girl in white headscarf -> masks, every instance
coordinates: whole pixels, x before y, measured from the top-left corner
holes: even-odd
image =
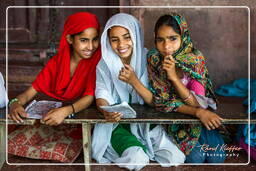
[[[6,103],[8,103],[8,100],[5,88],[4,84],[5,85],[4,79],[0,71],[0,108],[2,108],[6,106]]]
[[[145,102],[152,106],[152,93],[147,89],[148,83],[148,77],[146,63],[146,55],[147,51],[144,47],[143,34],[138,20],[130,15],[121,13],[111,17],[108,21],[105,27],[101,38],[102,52],[102,58],[97,66],[96,73],[96,89],[95,93],[97,106],[107,121],[116,122],[121,119],[122,114],[114,112],[110,113],[102,110],[99,106],[105,106],[123,102],[142,104]],[[185,156],[175,145],[160,125],[151,125],[147,123],[137,123],[127,124],[109,123],[107,124],[96,124],[94,130],[92,140],[92,156],[100,163],[108,163],[113,162],[122,167],[132,170],[139,170],[149,163],[149,160],[157,161],[163,166],[167,166],[176,165],[184,162]]]

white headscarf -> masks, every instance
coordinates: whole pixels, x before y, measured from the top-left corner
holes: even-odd
[[[123,64],[119,56],[113,51],[109,41],[108,34],[108,30],[114,26],[120,26],[125,28],[129,31],[131,38],[133,42],[133,53],[131,59],[130,65],[134,70],[138,78],[144,86],[148,87],[148,77],[146,63],[146,56],[147,50],[144,46],[144,38],[142,30],[139,23],[137,19],[129,14],[120,13],[111,17],[108,21],[105,27],[101,37],[102,54],[102,58],[99,63],[97,67],[97,73],[96,94],[96,98],[103,98],[107,100],[110,104],[117,103],[116,99],[109,93],[113,92],[112,88],[115,88],[119,97],[120,97],[121,101],[127,101],[128,103],[129,97],[129,92],[132,96],[132,103],[138,103],[142,104],[144,102],[141,98],[132,87],[128,84],[118,79],[119,72],[124,65]],[[110,81],[107,77],[111,77],[114,87],[107,83]],[[107,75],[106,69],[108,70],[111,76]],[[105,82],[106,84],[102,86],[101,82]],[[108,89],[108,92],[104,91],[104,89]],[[101,78],[98,78],[100,74]]]

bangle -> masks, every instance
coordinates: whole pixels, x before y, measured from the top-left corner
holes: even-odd
[[[189,97],[187,97],[184,99],[183,100],[185,103],[189,98],[190,100],[191,95],[190,91],[188,96]]]
[[[75,113],[75,109],[72,103],[71,105],[73,112],[74,115]]]
[[[14,102],[18,102],[16,103],[21,104],[19,100],[20,99],[15,98],[11,100],[10,101],[8,106],[10,107],[12,103],[13,104]]]

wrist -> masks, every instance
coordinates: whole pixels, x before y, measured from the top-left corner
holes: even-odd
[[[131,83],[130,81],[131,86],[136,87],[136,86],[138,83],[138,78],[135,76],[131,81]]]
[[[205,110],[201,108],[197,108],[195,114],[196,117],[199,118],[201,117],[202,113],[205,113],[203,111]]]
[[[178,76],[176,75],[174,76],[168,78],[168,79],[173,82],[178,82],[180,80]]]
[[[20,99],[15,98],[11,100],[10,101],[8,105],[10,107],[14,104],[18,104],[22,106],[20,101],[18,100]]]

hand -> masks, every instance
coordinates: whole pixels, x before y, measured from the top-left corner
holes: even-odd
[[[122,119],[120,118],[123,116],[121,113],[115,112],[108,112],[104,111],[102,112],[106,120],[110,122],[117,122]]]
[[[122,68],[119,72],[119,74],[118,78],[123,81],[131,85],[133,85],[138,79],[133,69],[130,65],[124,64],[124,68],[123,66]]]
[[[64,107],[58,108],[50,110],[43,118],[44,119],[42,119],[45,124],[48,125],[52,126],[56,126],[62,123],[65,118],[70,114],[71,107],[70,106],[66,106]]]
[[[175,80],[179,79],[177,73],[176,74],[175,62],[176,62],[174,58],[173,59],[172,55],[168,55],[164,57],[164,60],[162,65],[163,67],[163,71],[164,69],[167,73],[167,76],[169,80],[173,81],[177,81]]]
[[[199,108],[196,113],[197,118],[198,117],[208,130],[212,130],[217,128],[221,125],[221,121],[223,120],[221,117],[214,113],[210,111],[205,109]]]
[[[9,117],[18,123],[24,122],[22,121],[24,120],[20,117],[28,117],[28,115],[25,111],[25,110],[22,105],[16,102],[15,102],[11,104],[10,109],[10,113]]]

